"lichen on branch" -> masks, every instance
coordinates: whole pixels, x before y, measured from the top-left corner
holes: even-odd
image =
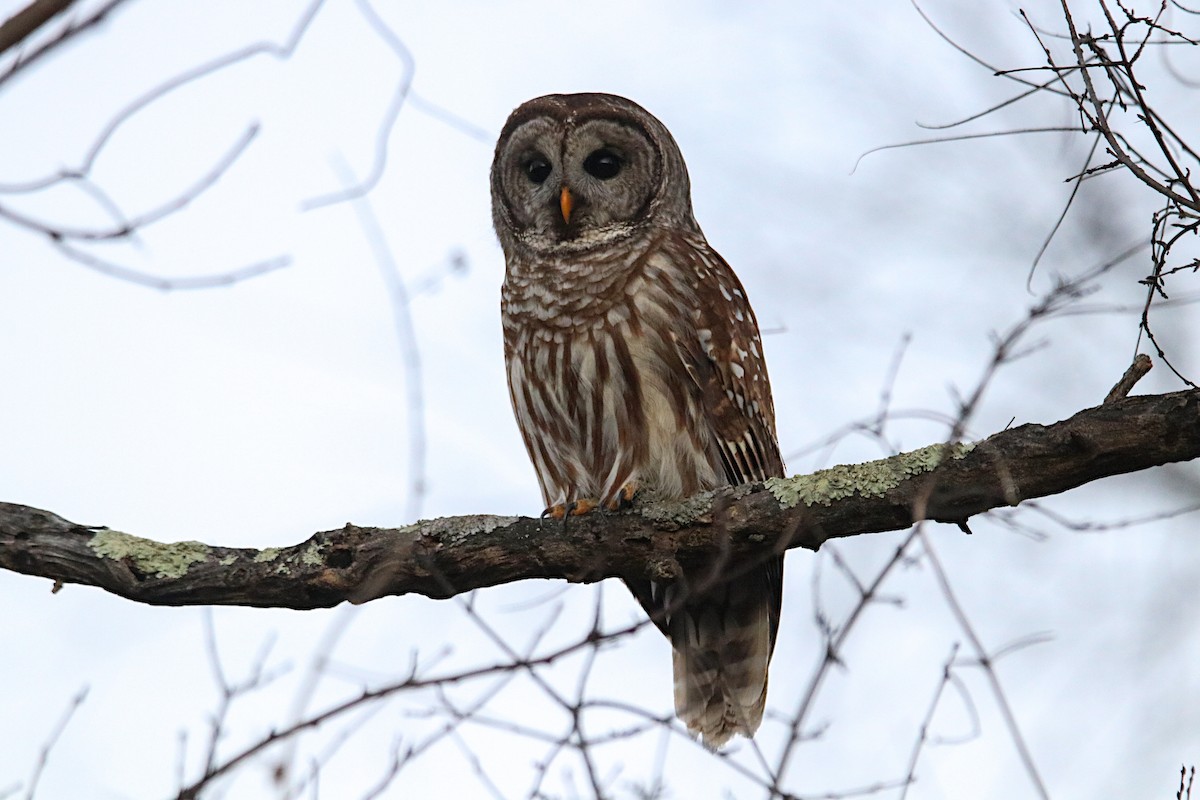
[[[1163,395],[1129,397],[1110,401],[1051,425],[1028,424],[1010,428],[973,444],[938,444],[867,464],[845,465],[798,477],[716,490],[679,501],[639,505],[623,513],[594,513],[562,523],[526,517],[475,515],[424,521],[398,528],[366,528],[348,524],[287,547],[232,548],[194,542],[162,543],[121,532],[78,525],[47,511],[0,502],[0,567],[66,584],[87,584],[141,602],[162,605],[224,604],[305,609],[368,601],[381,596],[415,593],[438,598],[522,579],[553,578],[585,583],[615,576],[661,578],[679,565],[760,559],[791,547],[817,548],[831,538],[905,529],[921,518],[960,524],[988,510],[1070,490],[1095,480],[1200,457],[1200,389]]]

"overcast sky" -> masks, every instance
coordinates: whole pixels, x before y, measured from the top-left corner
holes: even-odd
[[[167,292],[99,273],[61,255],[46,238],[0,218],[0,499],[155,539],[250,547],[285,546],[345,523],[400,527],[418,517],[539,512],[539,492],[507,404],[497,303],[504,261],[491,229],[487,178],[495,136],[512,107],[548,91],[607,91],[632,97],[668,124],[688,161],[699,224],[743,280],[764,331],[783,450],[793,472],[888,455],[889,447],[865,435],[832,436],[875,414],[895,362],[890,446],[906,450],[943,440],[958,397],[973,390],[993,354],[993,334],[1019,322],[1058,276],[1080,275],[1147,236],[1154,200],[1123,175],[1090,182],[1033,276],[1030,265],[1064,204],[1090,142],[1079,135],[1042,133],[863,153],[918,138],[1012,95],[1015,87],[953,50],[907,2],[713,3],[379,2],[375,9],[415,63],[414,74],[357,3],[328,0],[287,60],[261,53],[166,95],[122,123],[94,161],[91,178],[132,218],[171,203],[249,137],[237,161],[189,205],[122,242],[84,245],[90,255],[160,279],[211,276],[286,257],[286,266],[226,287]],[[1034,641],[997,661],[997,675],[1052,797],[1174,797],[1180,764],[1200,761],[1200,548],[1194,516],[1082,534],[1024,512],[1025,535],[989,519],[972,520],[973,537],[936,525],[931,537],[976,631],[991,652]],[[78,692],[88,692],[49,755],[38,798],[165,798],[198,775],[220,696],[210,663],[203,609],[146,607],[90,589],[0,572],[0,793],[27,784],[41,749]],[[941,699],[909,798],[1011,798],[1035,796],[984,678],[924,558],[894,573],[853,634],[810,719],[823,735],[800,746],[788,766],[790,791],[820,795],[901,779],[951,649],[960,642],[956,690]],[[131,2],[97,29],[0,88],[0,190],[80,165],[104,126],[131,101],[187,69],[260,41],[285,42],[305,10],[302,2]],[[325,637],[338,635],[308,712],[406,675],[412,664],[447,673],[505,658],[460,602],[405,597],[316,612],[219,608],[210,612],[223,672],[244,681],[265,646],[269,684],[234,703],[217,753],[226,757],[294,719]],[[975,438],[1024,422],[1051,423],[1099,402],[1134,357],[1146,252],[1106,273],[1080,313],[1044,322],[1025,339],[1030,354],[998,371],[969,426]],[[391,751],[446,724],[433,694],[409,694],[337,722],[238,771],[211,796],[269,798],[271,769],[287,755],[302,773],[348,730],[353,734],[321,770],[320,798],[363,798],[386,774]],[[548,745],[470,722],[400,772],[383,797],[528,797]],[[855,600],[828,553],[791,552],[787,562],[784,614],[760,743],[770,759],[821,655],[814,607],[839,620]],[[613,629],[641,614],[622,586],[530,581],[475,593],[475,612],[517,650],[547,626],[543,649],[581,637],[598,601]],[[671,798],[762,796],[739,771],[677,735],[648,734],[597,749],[600,774],[616,798],[661,778]],[[1188,465],[1103,481],[1043,504],[1072,520],[1111,524],[1195,503],[1200,471]],[[1041,65],[1041,49],[1011,2],[922,4],[939,27],[998,69]],[[670,647],[653,629],[601,652],[588,692],[664,715],[671,711]],[[494,690],[487,714],[558,734],[568,722],[532,680],[458,686],[453,702],[468,704]],[[65,183],[42,192],[0,193],[0,207],[64,225],[101,228],[112,220],[96,197]],[[1069,106],[1039,97],[964,128],[964,133],[1075,123]],[[1184,374],[1200,375],[1194,307],[1159,312],[1161,339]],[[1197,129],[1197,103],[1154,56],[1146,61],[1156,100],[1181,130]],[[864,580],[889,560],[903,532],[841,541],[836,550]],[[590,797],[580,759],[564,752],[546,770],[544,797]],[[371,175],[384,138],[387,162],[365,202],[312,203]],[[576,657],[545,671],[545,680],[573,692],[585,663]],[[1136,389],[1147,394],[1183,388],[1161,363]],[[1038,26],[1061,31],[1056,3],[1022,4]],[[392,128],[385,127],[389,105],[409,77],[412,89]],[[395,270],[373,250],[370,217],[378,221]],[[616,712],[590,721],[595,733],[630,723]],[[729,759],[754,772],[758,761],[744,744]],[[1194,76],[1200,59],[1179,54],[1174,69]],[[398,275],[412,300],[399,306],[390,288]],[[0,0],[0,18],[25,4]]]

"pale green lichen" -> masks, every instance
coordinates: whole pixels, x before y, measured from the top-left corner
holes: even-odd
[[[320,545],[311,542],[300,555],[300,559],[303,564],[311,566],[320,566],[325,563],[320,551]]]
[[[414,534],[434,538],[444,545],[451,546],[476,535],[486,534],[497,529],[510,526],[518,522],[519,517],[488,515],[466,515],[459,517],[450,517],[431,520],[422,520],[398,530],[400,536],[410,536]]]
[[[477,533],[485,534],[497,529],[507,527],[517,523],[520,517],[512,516],[505,516],[487,515],[478,521]]]
[[[711,515],[712,511],[712,492],[703,492],[679,501],[650,502],[638,508],[640,515],[657,526],[672,529],[677,529],[688,526]]]
[[[218,563],[223,566],[227,566],[231,565],[236,562],[237,556],[231,554],[219,559]]]
[[[281,556],[282,552],[281,548],[269,547],[261,550],[254,556],[253,561],[257,563],[265,563],[275,561]],[[285,561],[278,564],[275,569],[275,573],[283,575],[290,574],[290,568]]]
[[[192,541],[172,543],[161,543],[113,530],[103,530],[94,535],[88,546],[99,556],[116,560],[129,559],[140,572],[154,575],[158,578],[179,578],[186,574],[192,564],[204,561],[211,552],[211,548],[203,543]]]
[[[946,455],[955,460],[962,458],[974,448],[974,443],[961,443],[952,445],[932,445],[893,457],[859,464],[844,465],[792,478],[771,478],[764,484],[783,508],[791,508],[802,502],[807,508],[815,505],[828,506],[838,500],[853,496],[880,497],[910,477],[930,472],[938,466]]]

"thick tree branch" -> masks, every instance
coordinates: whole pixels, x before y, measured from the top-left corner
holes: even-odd
[[[35,47],[19,52],[4,71],[0,72],[0,85],[19,72],[33,64],[62,44],[103,21],[114,9],[127,0],[108,0],[101,6],[91,11],[89,16],[75,19]],[[45,26],[53,19],[75,4],[77,0],[35,0],[30,5],[5,21],[0,28],[0,54],[17,46]]]
[[[18,44],[52,19],[73,4],[77,0],[35,0],[0,24],[0,54]]]
[[[65,583],[89,584],[140,602],[162,605],[225,604],[267,607],[314,608],[408,593],[445,597],[469,590],[529,578],[560,578],[579,583],[620,575],[669,578],[679,574],[680,565],[710,563],[719,556],[741,561],[794,546],[815,549],[830,538],[908,528],[914,521],[914,508],[924,508],[927,519],[959,523],[987,510],[1065,491],[1098,479],[1200,457],[1200,390],[1153,396],[1139,396],[1112,401],[1050,426],[1028,424],[1001,432],[973,445],[935,446],[867,464],[839,467],[796,478],[719,490],[674,503],[649,504],[624,514],[594,514],[562,523],[519,517],[470,516],[424,521],[399,529],[365,528],[349,525],[286,548],[234,549],[191,542],[164,544],[114,531],[76,525],[49,512],[0,502],[0,567]]]

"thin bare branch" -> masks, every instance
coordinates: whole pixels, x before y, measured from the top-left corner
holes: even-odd
[[[35,797],[38,784],[54,746],[75,713],[87,697],[88,689],[84,687],[74,695],[67,709],[56,724],[46,741],[41,748],[27,787],[25,800],[31,800]]]
[[[103,149],[123,124],[159,99],[195,81],[258,55],[269,55],[278,59],[287,59],[293,54],[322,5],[323,0],[314,0],[307,5],[284,42],[257,42],[190,69],[156,86],[119,110],[99,132],[79,165],[23,183],[0,185],[0,194],[18,194],[42,191],[62,181],[73,182],[97,201],[113,221],[112,225],[95,229],[73,228],[27,216],[10,208],[0,208],[0,217],[31,232],[46,236],[69,258],[103,274],[161,290],[198,289],[227,285],[257,276],[285,265],[288,259],[277,258],[224,273],[175,279],[160,278],[107,260],[68,244],[68,240],[95,241],[134,237],[140,229],[179,212],[211,187],[238,161],[258,132],[258,124],[252,124],[230,150],[192,186],[178,193],[159,207],[135,216],[127,216],[109,194],[91,181],[90,174]],[[106,13],[117,3],[110,3],[96,14]]]
[[[906,560],[908,551],[916,537],[917,531],[915,527],[896,548],[891,559],[879,570],[869,584],[860,589],[860,598],[841,626],[831,631],[826,641],[824,651],[801,699],[791,715],[787,740],[778,757],[772,773],[771,789],[778,795],[783,795],[784,778],[791,762],[791,755],[803,740],[813,735],[805,730],[809,715],[825,679],[833,665],[840,663],[842,647],[857,623],[874,600],[883,584],[897,566]]]
[[[1139,354],[1117,383],[1106,396],[1104,402],[1110,403],[1128,396],[1135,384],[1151,370],[1153,364],[1150,358],[1144,354]]]
[[[1072,127],[1052,126],[1015,129],[919,139],[873,147],[862,153],[856,160],[850,174],[855,172],[867,156],[887,150],[905,148],[930,144],[937,144],[978,139],[993,138],[1023,134],[1042,133],[1076,133],[1079,129]]]
[[[1194,211],[1200,211],[1200,201],[1194,196],[1184,196],[1152,177],[1122,145],[1115,133],[1105,109],[1105,104],[1099,97],[1091,77],[1087,59],[1083,52],[1084,40],[1077,31],[1074,20],[1066,0],[1061,0],[1063,13],[1069,28],[1072,45],[1085,87],[1085,95],[1093,111],[1094,124],[1109,144],[1109,152],[1123,164],[1130,172],[1151,189],[1178,204]]]
[[[180,291],[204,289],[232,285],[291,265],[291,256],[278,256],[233,269],[207,274],[168,278],[151,274],[102,259],[90,253],[60,241],[55,243],[55,247],[67,257],[94,271],[132,283],[163,291]]]
[[[408,99],[415,72],[415,60],[404,41],[388,26],[368,0],[357,0],[357,5],[366,20],[397,57],[401,63],[402,75],[393,93],[392,99],[377,130],[374,160],[367,176],[353,187],[313,198],[302,203],[301,210],[311,210],[328,205],[355,199],[366,195],[378,184],[386,169],[388,150],[388,140],[398,118]]]
[[[400,349],[405,381],[406,401],[405,405],[408,427],[408,486],[405,514],[411,520],[420,516],[426,489],[426,433],[424,387],[420,348],[411,309],[411,294],[381,225],[366,194],[352,194],[353,207],[385,284],[391,304],[395,331]],[[336,165],[343,184],[350,185],[352,181],[348,166],[337,160]]]
[[[919,728],[917,740],[910,755],[905,784],[898,800],[906,800],[908,791],[916,780],[916,766],[925,746],[931,739],[929,731],[935,714],[939,706],[943,693],[952,680],[952,669],[960,645],[955,641],[948,656],[943,665],[942,676],[936,688],[926,714]]]
[[[0,184],[0,193],[9,194],[25,193],[43,190],[61,181],[87,179],[101,153],[117,131],[129,120],[150,105],[176,90],[258,55],[268,55],[282,61],[291,57],[325,0],[313,0],[295,24],[287,39],[282,44],[264,40],[239,49],[187,70],[157,85],[120,109],[106,124],[90,145],[87,152],[77,167],[62,169],[55,173],[18,184]]]
[[[100,241],[124,238],[136,231],[151,225],[183,209],[216,183],[244,153],[260,131],[257,123],[249,126],[222,158],[218,161],[190,187],[159,206],[130,219],[121,226],[99,229],[77,228],[59,225],[27,216],[11,209],[0,206],[0,217],[28,230],[45,235],[53,241],[71,240],[88,241]]]
[[[203,776],[201,780],[182,789],[175,800],[198,800],[201,790],[219,777],[228,773],[277,744],[379,700],[403,692],[432,687],[443,687],[472,681],[485,677],[510,674],[518,670],[556,662],[594,644],[591,635],[541,656],[515,662],[507,660],[491,665],[449,674],[419,678],[414,674],[406,678],[375,689],[364,689],[361,693],[287,727],[273,732],[243,749]],[[641,626],[632,626],[625,629],[610,632],[608,636],[615,639],[628,635]],[[454,726],[443,735],[454,736]]]
[[[1081,170],[1072,180],[1073,185],[1060,213],[1042,243],[1031,264],[1026,280],[1027,290],[1031,287],[1034,275],[1038,266],[1053,240],[1060,229],[1076,199],[1085,179],[1090,173],[1090,166],[1101,140],[1101,136],[1095,135],[1087,153]]]
[[[971,645],[984,672],[996,703],[1017,753],[1038,797],[1048,800],[1049,795],[1030,750],[1020,729],[994,667],[994,658],[986,649],[957,598],[950,584],[949,577],[939,559],[925,525],[918,525],[917,530],[921,538],[926,558],[932,566],[934,575],[948,606]]]

